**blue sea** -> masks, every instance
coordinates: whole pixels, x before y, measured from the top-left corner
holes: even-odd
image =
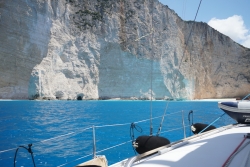
[[[36,166],[47,167],[63,166],[70,167],[91,159],[93,155],[93,128],[96,141],[96,155],[106,155],[109,165],[113,164],[118,161],[134,156],[135,154],[131,144],[131,133],[130,129],[131,123],[134,123],[139,131],[134,130],[134,137],[141,135],[149,135],[150,127],[150,115],[152,115],[153,134],[156,134],[161,123],[165,110],[166,110],[160,136],[166,137],[172,142],[176,141],[184,137],[184,132],[187,137],[191,135],[188,116],[189,111],[193,110],[193,123],[204,123],[209,124],[224,113],[219,109],[216,101],[115,101],[0,101],[0,167],[13,167],[16,149],[19,148],[16,155],[16,166],[21,167],[28,167],[33,166],[31,155],[25,148],[18,146],[23,146],[27,148],[28,144],[32,144],[32,149]],[[232,119],[225,115],[213,125],[217,127],[223,126],[228,124],[235,123]],[[183,128],[182,114],[184,118],[185,132]]]

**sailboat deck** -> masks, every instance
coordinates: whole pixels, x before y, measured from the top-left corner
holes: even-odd
[[[161,155],[157,154],[142,160],[141,160],[132,166],[141,167],[163,167],[161,166],[168,167],[166,166],[173,167],[206,167],[213,167],[222,166],[225,162],[239,145],[243,140],[247,133],[250,133],[250,126],[240,125],[235,125],[230,128],[225,130],[217,129],[214,131],[203,136],[199,136],[199,137],[188,140],[187,144],[178,148],[162,154]],[[250,149],[250,145],[248,145],[237,154],[229,166],[245,166],[248,161],[247,157],[249,154]],[[247,138],[241,146],[243,147],[246,143],[250,141],[250,139]]]

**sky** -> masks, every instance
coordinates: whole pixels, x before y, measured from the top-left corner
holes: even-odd
[[[200,22],[200,21],[208,23],[212,27],[222,33],[228,36],[236,42],[250,49],[250,0],[202,0],[197,17],[196,16],[196,21]],[[171,9],[173,9],[182,19],[187,21],[190,20],[194,20],[200,1],[201,0],[159,0],[162,4],[166,5]]]

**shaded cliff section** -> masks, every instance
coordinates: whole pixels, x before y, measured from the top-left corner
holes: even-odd
[[[13,0],[9,0],[7,1],[0,1],[0,37],[1,35],[0,45],[0,98],[7,99],[27,99],[28,97],[29,82],[31,73],[34,67],[38,64],[40,64],[43,58],[47,56],[48,49],[48,45],[50,38],[50,32],[51,22],[49,18],[48,9],[48,4],[41,1],[34,2],[29,0],[25,1]]]
[[[37,0],[12,0],[5,2],[0,2],[0,33],[2,38],[0,42],[0,69],[0,98],[25,99],[106,99],[114,98],[129,99],[151,99],[151,93],[154,99],[185,99],[208,98],[236,97],[245,95],[249,89],[250,68],[248,67],[250,59],[250,50],[234,42],[228,37],[221,34],[204,23],[185,22],[178,17],[174,11],[155,0],[67,0],[58,1],[52,0],[47,1]],[[191,28],[194,28],[187,44]]]

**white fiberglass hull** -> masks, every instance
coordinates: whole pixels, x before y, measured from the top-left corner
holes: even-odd
[[[186,139],[170,147],[167,146],[158,150],[155,154],[145,158],[138,159],[137,160],[138,156],[131,160],[133,161],[137,159],[136,162],[129,163],[126,160],[110,166],[111,167],[123,167],[127,166],[146,167],[184,167],[216,167],[222,166],[227,160],[230,156],[243,140],[242,147],[248,142],[250,143],[250,139],[246,138],[244,141],[244,135],[247,135],[248,132],[250,132],[250,126],[244,125],[230,125],[225,127],[220,128],[207,132],[203,134],[196,135]],[[247,156],[249,153],[250,145],[248,145],[243,149],[233,158],[231,162],[228,166],[233,167],[245,166],[250,161]]]

